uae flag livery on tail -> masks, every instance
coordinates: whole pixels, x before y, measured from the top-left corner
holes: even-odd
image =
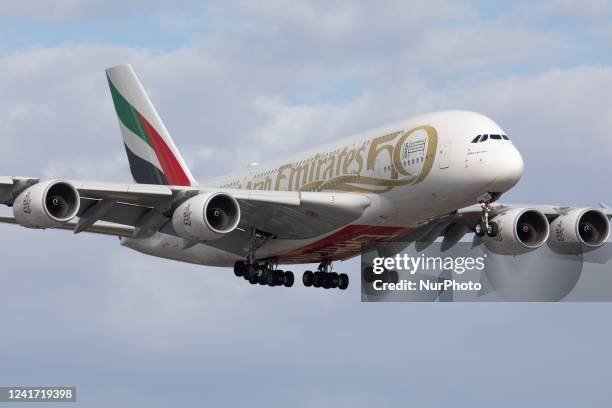
[[[118,65],[106,70],[107,77],[112,97],[117,115],[133,178],[137,183],[188,186],[196,185],[195,181],[163,123],[130,65]]]

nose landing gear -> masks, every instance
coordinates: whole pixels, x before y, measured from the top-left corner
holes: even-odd
[[[317,271],[313,272],[308,270],[303,273],[303,282],[304,286],[309,287],[323,288],[326,289],[337,288],[345,291],[349,284],[349,278],[347,274],[341,273],[339,274],[332,271],[332,262],[322,262],[319,266]]]
[[[474,232],[478,237],[482,237],[486,235],[490,237],[496,237],[499,232],[499,227],[497,223],[490,220],[491,202],[490,195],[487,200],[481,201],[480,203],[482,210],[482,214],[481,219],[474,227]]]

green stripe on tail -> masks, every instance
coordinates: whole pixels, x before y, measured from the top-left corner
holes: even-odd
[[[137,111],[119,92],[115,87],[107,74],[107,78],[109,85],[116,112],[123,125],[153,148],[152,143],[140,119]]]

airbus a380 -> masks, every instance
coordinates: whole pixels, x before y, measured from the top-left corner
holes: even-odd
[[[120,65],[107,69],[106,73],[134,183],[113,183],[21,177],[0,177],[0,203],[13,207],[13,216],[2,217],[0,221],[30,228],[57,228],[119,236],[121,245],[149,255],[202,265],[233,267],[235,275],[254,283],[291,287],[294,282],[294,273],[278,269],[289,265],[319,263],[318,271],[304,271],[302,278],[304,286],[345,289],[350,282],[347,274],[332,271],[332,262],[348,259],[387,242],[432,242],[442,236],[444,246],[451,247],[467,233],[474,232],[489,249],[501,254],[518,255],[546,245],[561,253],[576,253],[594,250],[608,240],[612,211],[608,208],[573,208],[547,205],[515,206],[494,203],[520,180],[523,170],[522,156],[507,135],[491,118],[469,111],[447,111],[431,113],[384,126],[264,164],[252,165],[243,170],[198,185],[130,65]]]

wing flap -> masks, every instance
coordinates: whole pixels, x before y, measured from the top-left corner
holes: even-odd
[[[104,235],[127,237],[132,236],[134,229],[129,226],[106,223],[101,223],[89,227],[83,230],[86,232]],[[14,217],[10,216],[0,216],[0,223],[11,224],[19,225],[18,224]],[[73,230],[76,226],[76,222],[72,221],[54,228],[52,229]]]
[[[243,229],[253,227],[283,239],[302,239],[309,238],[326,233],[346,225],[358,218],[371,203],[367,196],[353,193],[332,193],[312,192],[294,193],[293,197],[283,194],[278,202],[273,201],[277,192],[267,190],[267,196],[262,192],[253,200],[245,198],[237,198],[241,207],[242,219],[239,226]]]

